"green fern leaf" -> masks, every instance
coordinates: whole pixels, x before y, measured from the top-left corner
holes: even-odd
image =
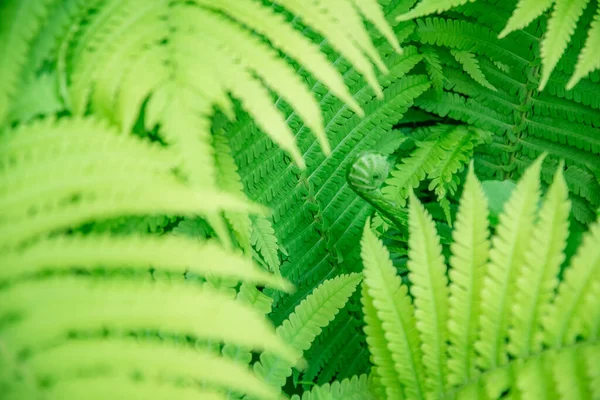
[[[409,208],[409,260],[407,266],[409,270],[409,277],[412,283],[410,291],[414,298],[416,326],[421,335],[424,367],[426,372],[428,391],[438,396],[444,392],[448,373],[447,368],[448,312],[448,289],[445,264],[439,239],[433,220],[413,193],[411,193]]]
[[[600,369],[596,361],[600,355],[600,346],[597,346],[590,349],[584,354],[586,366],[590,382],[590,390],[593,398],[598,398],[600,395]]]
[[[479,65],[479,62],[471,52],[451,50],[452,54],[458,62],[462,65],[464,69],[476,82],[489,89],[494,91],[498,91],[486,78],[481,69]]]
[[[325,326],[330,323],[338,312],[345,304],[362,278],[358,273],[339,276],[326,281],[316,288],[314,292],[304,299],[296,308],[292,314],[278,327],[276,332],[283,342],[287,343],[298,352],[306,351]],[[297,359],[292,362],[288,359],[282,358],[275,354],[264,353],[254,367],[256,374],[264,379],[264,381],[275,387],[280,387],[284,385],[286,378],[292,374],[291,368],[295,365]]]
[[[383,35],[391,45],[394,50],[398,53],[402,52],[395,33],[386,20],[387,19],[376,1],[351,0],[353,4],[365,18],[371,22]]]
[[[217,132],[213,137],[213,145],[215,153],[216,181],[219,188],[234,195],[244,198],[245,194],[238,172],[238,168],[232,155],[228,140],[223,132]],[[241,248],[248,254],[250,253],[251,240],[250,236],[251,226],[250,218],[247,214],[225,211],[225,217],[233,228],[234,234]],[[223,237],[222,232],[218,236]]]
[[[431,181],[428,190],[434,190],[439,201],[443,201],[448,193],[453,194],[456,192],[459,180],[458,174],[472,157],[475,145],[480,141],[480,136],[478,131],[464,126],[456,126],[446,133],[446,137],[441,144],[444,148],[445,152],[444,156],[427,177]]]
[[[481,183],[476,179],[471,162],[465,183],[453,234],[452,255],[450,259],[451,268],[449,275],[451,282],[449,289],[449,315],[448,330],[449,334],[448,361],[448,383],[454,387],[473,378],[476,374],[476,353],[473,345],[476,341],[479,327],[480,309],[480,291],[482,287],[485,267],[488,260],[490,244],[488,238],[489,234],[488,211],[486,205],[486,200]]]
[[[498,37],[502,38],[506,36],[510,33],[516,30],[521,29],[530,24],[535,19],[541,15],[554,4],[554,0],[520,0],[511,16],[506,24],[505,28],[501,32]]]
[[[600,59],[596,53],[598,48],[600,48],[600,6],[598,6],[597,12],[588,32],[588,37],[582,50],[575,68],[575,71],[566,85],[566,89],[569,90],[573,88],[581,79],[585,77],[591,72],[600,68]]]
[[[341,381],[334,381],[333,383],[315,387],[310,391],[304,392],[301,397],[297,395],[291,396],[291,400],[374,400],[376,399],[371,392],[367,375],[363,375],[359,376],[354,376],[350,379],[345,379]]]
[[[26,64],[28,51],[31,45],[31,39],[35,37],[41,27],[41,24],[54,0],[32,1],[11,0],[2,2],[0,6],[0,13],[3,17],[3,23],[0,29],[0,76],[2,76],[2,84],[0,88],[0,124],[4,123],[10,108],[11,101],[18,89],[23,68]]]
[[[253,218],[252,223],[251,243],[257,250],[265,261],[267,266],[270,271],[276,274],[280,274],[279,268],[280,266],[280,262],[278,252],[278,247],[277,238],[273,229],[271,222],[266,218],[258,216]]]
[[[547,308],[542,321],[545,328],[544,342],[550,346],[559,346],[573,344],[578,336],[598,338],[598,310],[600,306],[598,294],[600,276],[598,272],[600,268],[600,222],[596,221],[589,229],[578,252],[572,259],[571,264],[565,273],[564,278],[558,287],[558,292],[552,304]]]
[[[387,394],[397,397],[402,395],[398,388],[403,388],[405,398],[423,398],[425,391],[425,377],[420,338],[418,332],[413,308],[406,286],[402,285],[390,260],[389,253],[382,243],[369,228],[369,220],[365,225],[361,246],[361,256],[364,264],[363,307],[373,324],[366,323],[365,331],[370,350],[374,357],[374,362]]]
[[[591,395],[589,391],[587,379],[585,373],[583,355],[579,348],[573,351],[567,352],[561,352],[556,355],[553,360],[553,374],[556,382],[557,392],[562,399],[592,399]]]
[[[249,368],[222,357],[217,357],[206,351],[193,351],[189,348],[153,341],[146,341],[139,343],[131,339],[87,339],[67,341],[46,351],[35,354],[28,362],[31,371],[42,379],[55,379],[61,381],[66,381],[79,370],[105,369],[116,375],[124,375],[136,372],[149,377],[158,375],[164,370],[165,364],[169,366],[167,376],[194,379],[210,385],[230,388],[266,399],[280,399],[280,393],[267,385],[255,376]]]
[[[208,0],[194,0],[205,7],[225,12],[236,20],[254,30],[258,33],[270,38],[274,46],[282,50],[297,60],[302,60],[303,65],[322,82],[328,87],[330,91],[338,97],[360,116],[365,115],[361,108],[351,95],[346,85],[339,74],[325,56],[314,46],[307,42],[300,32],[295,30],[283,20],[282,15],[275,13],[270,9],[265,7],[257,7],[255,2],[250,0],[243,0],[232,2],[215,2]],[[268,24],[261,23],[269,20]]]
[[[179,400],[192,400],[200,398],[208,400],[224,400],[223,396],[217,392],[181,386],[166,384],[162,384],[150,381],[144,381],[134,380],[128,377],[112,376],[100,377],[86,378],[59,382],[57,385],[48,390],[48,399],[74,399],[84,397],[91,400],[102,400],[108,398],[118,398],[122,396],[128,399],[135,400],[146,400],[150,398],[158,400],[167,400],[175,398]]]
[[[386,181],[387,186],[382,189],[382,193],[389,199],[402,207],[406,205],[406,200],[411,189],[416,188],[427,175],[431,171],[437,166],[443,156],[444,150],[440,143],[443,139],[439,138],[436,140],[427,141],[417,143],[418,148],[412,153],[410,157],[403,159],[390,174],[390,176]]]
[[[444,86],[447,81],[447,79],[444,74],[442,65],[438,54],[432,47],[426,47],[422,49],[423,57],[426,69],[430,78],[432,82],[432,86],[439,92],[443,91]]]
[[[371,356],[371,361],[373,365],[372,373],[375,378],[376,390],[390,398],[404,399],[404,391],[396,368],[392,350],[388,348],[386,333],[384,329],[382,321],[379,319],[373,298],[370,296],[368,287],[363,283],[361,294],[361,301],[363,306],[364,320],[365,324],[364,331],[367,337],[366,340]]]
[[[4,328],[2,333],[6,343],[16,350],[35,348],[55,340],[71,331],[84,331],[105,328],[130,330],[151,329],[165,329],[172,332],[185,332],[197,337],[218,340],[222,340],[257,349],[268,349],[294,365],[299,355],[281,340],[261,315],[251,308],[222,293],[205,287],[200,290],[192,285],[181,282],[160,282],[113,280],[95,280],[88,278],[58,276],[41,280],[30,280],[11,286],[0,293],[3,304],[10,304],[5,313],[20,313],[22,318]],[[211,312],[215,304],[219,304],[220,313]],[[56,312],[68,309],[69,313]]]
[[[183,215],[211,214],[223,210],[240,211],[259,210],[246,201],[212,189],[194,191],[175,177],[167,168],[177,166],[171,162],[176,159],[170,151],[151,146],[136,138],[117,135],[105,126],[95,125],[96,130],[82,133],[74,139],[65,134],[71,131],[87,127],[90,122],[85,119],[61,120],[56,126],[51,120],[7,132],[0,140],[0,153],[4,162],[13,164],[10,169],[1,171],[0,199],[0,241],[6,245],[13,245],[41,234],[87,222],[95,218],[109,218],[128,214],[161,213],[169,215]],[[158,163],[151,166],[154,155]],[[47,136],[36,142],[44,132]],[[43,143],[48,147],[38,148]]]
[[[510,199],[505,205],[504,212],[500,215],[497,233],[492,242],[492,249],[490,253],[490,262],[487,267],[481,294],[481,330],[480,339],[476,344],[476,349],[480,355],[479,364],[482,368],[489,369],[507,362],[506,345],[504,341],[509,325],[510,311],[512,307],[511,300],[514,294],[518,277],[524,261],[525,253],[528,249],[539,196],[539,176],[543,157],[539,157],[519,182],[513,191]]]
[[[539,90],[543,90],[548,82],[551,74],[566,48],[575,29],[577,22],[581,16],[589,0],[560,0],[555,3],[555,7],[551,17],[548,23],[548,28],[541,45],[541,56],[543,64]]]
[[[520,368],[516,383],[524,398],[535,399],[545,399],[550,400],[558,397],[553,378],[553,373],[550,364],[546,362],[548,357],[532,358]]]
[[[49,115],[54,114],[64,109],[64,105],[59,97],[56,85],[56,77],[52,74],[44,74],[38,77],[31,77],[24,82],[17,96],[12,100],[10,112],[8,114],[8,121],[18,121],[25,124],[35,117],[41,115]]]
[[[379,55],[375,50],[372,44],[366,40],[366,35],[363,27],[341,23],[339,19],[333,17],[327,12],[322,12],[329,8],[326,2],[320,1],[312,3],[306,3],[299,0],[287,0],[283,3],[286,8],[305,21],[309,21],[312,28],[321,33],[330,40],[333,47],[340,51],[340,53],[346,57],[365,78],[380,99],[383,94],[372,67],[361,53],[363,52],[372,57],[382,71],[387,71],[381,60]],[[345,7],[346,18],[357,21],[358,17],[355,10],[350,7]],[[351,25],[357,30],[353,32],[348,29]],[[349,37],[355,40],[351,41],[347,39]],[[337,1],[338,5],[342,3]],[[356,42],[356,46],[352,45]],[[371,2],[374,0],[367,0]]]
[[[191,272],[195,274],[234,278],[257,284],[267,284],[278,289],[291,290],[290,285],[261,270],[242,256],[223,249],[213,242],[206,242],[199,245],[196,240],[168,235],[158,237],[150,236],[88,236],[58,236],[40,240],[25,248],[11,249],[0,254],[0,263],[9,267],[0,270],[0,280],[12,280],[49,271],[69,270],[73,267],[92,269],[101,267],[106,270],[117,270],[121,268],[131,268],[143,270],[151,266],[157,271],[179,273]]]
[[[404,14],[397,17],[397,21],[405,21],[434,13],[440,13],[444,11],[448,10],[454,7],[462,5],[476,0],[421,0],[415,8]]]
[[[535,335],[540,331],[542,315],[545,311],[543,307],[547,305],[552,298],[557,284],[556,276],[565,257],[564,252],[569,231],[568,222],[570,207],[568,200],[568,190],[562,172],[563,166],[559,165],[552,184],[545,198],[545,202],[540,212],[539,220],[532,233],[531,246],[525,257],[525,263],[517,280],[517,285],[514,297],[515,303],[512,308],[512,327],[508,331],[509,339],[508,351],[515,357],[526,357],[531,353],[536,353],[540,351],[542,346],[542,338]]]

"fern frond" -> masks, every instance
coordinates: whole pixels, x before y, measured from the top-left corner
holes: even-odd
[[[564,175],[570,190],[588,201],[593,205],[600,206],[600,181],[589,172],[576,166],[571,166],[565,171]]]
[[[432,47],[426,47],[420,51],[422,51],[425,66],[429,76],[432,81],[432,86],[440,93],[444,87],[447,80],[444,74],[442,65],[438,54]]]
[[[280,399],[280,393],[257,378],[249,368],[222,357],[218,357],[205,351],[162,343],[157,340],[145,340],[138,342],[131,339],[107,339],[69,340],[45,350],[37,352],[26,360],[31,371],[41,379],[68,381],[80,370],[104,370],[110,375],[124,376],[135,372],[151,379],[163,375],[171,379],[175,378],[194,379],[209,385],[233,389],[266,399]]]
[[[292,400],[319,400],[323,399],[336,400],[373,400],[377,399],[372,394],[369,387],[369,383],[367,375],[363,375],[359,376],[353,376],[352,378],[341,381],[334,381],[333,383],[315,387],[310,391],[304,392],[301,397],[297,395],[291,397]]]
[[[428,391],[438,396],[445,391],[447,372],[448,308],[448,289],[445,264],[439,239],[433,220],[413,193],[411,192],[409,208],[409,260],[407,264],[409,271],[409,278],[412,283],[410,290],[414,298],[416,326],[421,335],[424,367],[426,372]]]
[[[351,0],[353,4],[364,17],[372,23],[375,27],[386,39],[391,45],[394,50],[398,53],[402,53],[396,34],[387,22],[386,17],[376,1]]]
[[[506,24],[505,28],[500,33],[497,37],[503,38],[513,31],[524,28],[541,15],[554,4],[554,0],[520,0],[511,16]]]
[[[563,279],[558,287],[558,292],[552,304],[546,308],[542,321],[545,329],[544,342],[550,346],[559,346],[573,344],[579,335],[588,338],[598,338],[598,310],[600,306],[598,292],[600,277],[600,224],[598,221],[591,225],[588,233],[584,238],[582,244],[577,253],[572,259]]]
[[[543,64],[539,89],[540,91],[544,89],[550,77],[550,75],[564,52],[576,27],[577,22],[581,16],[589,0],[557,0],[552,15],[549,21],[547,30],[541,45],[540,51]]]
[[[511,300],[516,289],[516,283],[525,259],[525,253],[528,249],[533,228],[540,191],[539,178],[543,157],[539,157],[527,171],[514,190],[509,201],[505,204],[504,211],[500,216],[496,235],[493,240],[490,255],[490,261],[487,267],[481,294],[481,330],[480,339],[476,344],[476,348],[480,355],[479,364],[482,368],[488,369],[507,363],[506,345],[504,339],[508,331],[510,313],[512,305]]]
[[[587,399],[592,398],[589,391],[583,356],[581,349],[575,349],[574,351],[566,352],[560,352],[553,358],[553,373],[556,384],[557,392],[561,398],[566,399],[576,398],[583,399]]]
[[[390,176],[386,181],[387,186],[382,189],[383,194],[397,204],[402,207],[406,205],[406,200],[408,197],[411,189],[416,188],[420,183],[439,163],[443,156],[444,150],[440,143],[444,139],[441,137],[436,140],[421,142],[417,143],[418,148],[412,153],[410,157],[403,159],[401,164],[398,164],[390,174]]]
[[[211,214],[222,210],[247,211],[253,208],[248,202],[215,190],[194,191],[174,176],[169,170],[177,166],[177,158],[168,150],[148,145],[139,139],[116,134],[107,127],[85,119],[64,120],[56,124],[50,121],[7,132],[0,138],[1,171],[3,178],[0,187],[0,241],[6,245],[12,245],[41,234],[89,221],[95,218],[107,218],[130,214],[159,214],[180,215]],[[91,124],[95,129],[87,131]],[[152,160],[158,161],[154,166]]]
[[[596,398],[600,396],[600,369],[596,361],[600,355],[600,346],[596,346],[584,354],[585,362],[587,368],[590,385],[590,390],[592,398]]]
[[[405,398],[403,387],[396,369],[396,365],[392,349],[388,348],[387,336],[383,326],[382,320],[379,319],[378,312],[373,299],[370,295],[368,287],[363,282],[361,294],[361,299],[364,317],[366,340],[371,355],[370,360],[373,366],[372,374],[375,376],[377,389],[383,393],[388,397],[401,399]]]
[[[270,220],[260,216],[253,217],[252,224],[251,243],[260,254],[265,261],[270,271],[276,274],[280,274],[280,262],[278,252],[279,248],[275,234]]]
[[[553,377],[552,366],[544,357],[534,358],[520,368],[516,383],[518,388],[522,394],[524,398],[537,399],[552,399],[558,397]]]
[[[575,68],[575,71],[566,85],[566,89],[569,90],[573,88],[581,79],[585,77],[591,72],[600,68],[600,60],[596,53],[598,48],[600,48],[600,6],[599,4],[596,14],[588,32],[588,37],[582,50]]]
[[[397,17],[397,21],[405,21],[416,18],[435,13],[439,13],[461,5],[465,4],[470,1],[476,1],[474,0],[421,0],[413,9],[406,13]]]
[[[228,140],[223,132],[216,132],[213,136],[213,146],[215,153],[216,181],[219,188],[231,194],[244,198],[245,194],[238,172],[238,168],[232,155]],[[226,211],[225,217],[232,227],[236,238],[240,246],[246,253],[250,254],[251,228],[251,222],[249,216],[244,213],[238,213]],[[218,236],[223,237],[222,232]]]
[[[52,115],[64,109],[64,105],[59,96],[56,84],[56,76],[50,73],[46,73],[39,76],[31,77],[24,81],[17,95],[11,100],[11,107],[7,117],[9,122],[19,121],[21,123],[26,123],[35,117],[41,115]]]
[[[325,326],[330,323],[338,312],[345,304],[363,277],[359,273],[339,276],[324,282],[311,294],[298,305],[292,314],[277,329],[277,334],[283,342],[287,343],[294,349],[300,352],[306,351]],[[296,363],[297,359],[292,362],[287,358],[282,358],[275,354],[263,353],[260,358],[260,362],[254,363],[254,371],[266,382],[275,387],[283,386],[287,377],[292,373],[291,369]]]
[[[351,95],[341,76],[327,59],[324,54],[319,51],[317,47],[313,46],[303,37],[301,33],[295,30],[284,20],[282,15],[274,12],[269,8],[256,6],[255,2],[250,0],[242,0],[234,2],[215,2],[208,0],[195,0],[196,3],[208,8],[222,11],[246,26],[263,35],[270,38],[274,46],[280,49],[297,60],[302,60],[303,65],[313,74],[334,94],[338,97],[360,116],[365,115],[360,106]],[[268,25],[261,22],[269,21]]]
[[[452,256],[450,260],[451,269],[449,273],[450,283],[448,334],[449,343],[448,350],[448,383],[453,386],[458,385],[473,378],[476,373],[476,353],[473,345],[477,338],[481,313],[480,308],[480,292],[483,285],[484,270],[488,260],[490,244],[488,239],[489,233],[488,212],[485,195],[481,183],[476,179],[471,161],[465,183],[453,234],[454,241],[451,246]]]
[[[446,135],[446,139],[442,141],[441,145],[445,151],[444,157],[427,176],[431,181],[428,190],[434,190],[439,201],[443,201],[447,193],[454,194],[457,189],[459,181],[458,174],[472,157],[475,145],[479,144],[481,138],[485,133],[472,128],[470,129],[464,126],[458,126],[450,130]]]
[[[361,53],[363,52],[371,57],[376,64],[385,72],[387,69],[383,64],[378,53],[370,42],[366,40],[367,36],[364,27],[345,24],[339,19],[335,18],[331,15],[326,2],[320,1],[313,3],[303,3],[299,0],[286,0],[282,5],[297,16],[308,22],[311,28],[327,37],[333,47],[346,57],[364,77],[380,99],[383,94],[372,67]],[[345,18],[356,21],[360,20],[353,7],[345,7]],[[353,32],[349,30],[350,25],[357,30]],[[350,6],[346,2],[344,6]],[[372,3],[373,0],[366,0]],[[338,5],[344,3],[340,1]]]
[[[299,355],[280,339],[262,316],[250,307],[230,298],[226,295],[207,287],[200,289],[188,283],[114,280],[97,280],[85,278],[57,276],[41,280],[19,282],[0,292],[0,298],[4,304],[9,304],[2,314],[17,313],[22,317],[2,329],[2,337],[12,348],[21,350],[41,347],[45,344],[65,336],[68,332],[123,329],[128,330],[150,329],[184,333],[197,337],[225,341],[256,349],[268,349],[294,365]],[[218,303],[220,313],[211,312]],[[68,313],[59,311],[69,309]]]
[[[479,62],[471,52],[451,50],[451,53],[469,75],[472,78],[478,83],[487,88],[494,91],[498,90],[487,80],[480,67]]]
[[[146,400],[150,398],[158,400],[167,400],[175,398],[182,400],[192,400],[200,398],[208,400],[224,400],[224,397],[218,392],[207,390],[154,382],[134,380],[130,377],[117,376],[97,377],[83,377],[79,379],[59,382],[48,390],[48,399],[74,399],[84,397],[91,400],[102,400],[108,398],[116,398],[123,396],[128,399],[135,400]]]
[[[211,241],[200,244],[195,240],[171,235],[164,235],[159,237],[149,236],[88,236],[58,236],[40,240],[27,247],[5,251],[0,256],[0,264],[7,266],[0,271],[0,280],[12,280],[49,271],[57,271],[68,270],[75,266],[89,270],[101,267],[105,270],[117,270],[121,268],[147,269],[151,266],[158,272],[172,272],[181,274],[188,272],[205,275],[234,278],[257,284],[267,284],[278,289],[291,290],[288,284],[261,270],[241,255],[226,251]]]
[[[186,13],[198,14],[192,20],[199,25],[198,33],[210,35],[212,40],[218,41],[222,51],[227,48],[227,52],[238,58],[243,59],[245,68],[255,71],[268,87],[279,94],[295,109],[298,114],[317,137],[326,156],[330,153],[330,147],[323,128],[323,121],[321,111],[304,83],[292,68],[284,60],[280,59],[275,51],[264,45],[256,38],[239,29],[235,29],[226,19],[215,14],[210,15],[196,8],[186,9]],[[269,125],[264,124],[265,131],[274,133]],[[225,64],[215,64],[215,68],[223,68],[231,63]],[[238,91],[230,83],[229,87],[235,92]],[[367,34],[366,40],[371,43]],[[282,139],[281,143],[286,143]]]
[[[537,335],[541,327],[541,318],[544,312],[544,308],[552,299],[557,283],[558,272],[565,257],[564,252],[569,231],[568,222],[570,207],[568,200],[568,189],[562,173],[562,165],[559,165],[540,212],[539,219],[533,231],[530,247],[525,256],[525,262],[517,279],[512,310],[512,326],[508,331],[509,341],[508,350],[514,357],[526,357],[531,353],[536,353],[542,349],[542,338]]]
[[[402,285],[390,260],[389,253],[382,243],[370,229],[368,222],[365,226],[361,247],[361,256],[364,264],[363,305],[366,314],[373,323],[365,325],[365,331],[370,350],[379,375],[388,395],[393,395],[395,399],[400,395],[397,388],[402,388],[407,398],[422,398],[425,392],[425,382],[424,361],[430,362],[434,360],[423,360],[421,344],[413,307],[406,286]]]
[[[10,102],[18,89],[23,68],[26,64],[28,51],[31,45],[31,41],[40,30],[41,24],[54,0],[30,1],[11,0],[2,2],[0,6],[0,13],[3,17],[3,23],[0,29],[0,76],[2,76],[2,84],[0,88],[0,124],[4,123],[10,108]]]

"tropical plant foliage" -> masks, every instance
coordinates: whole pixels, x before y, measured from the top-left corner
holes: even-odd
[[[431,394],[484,395],[494,398],[507,391],[528,398],[598,398],[597,337],[600,320],[597,244],[600,201],[600,86],[597,1],[399,0],[156,0],[4,0],[0,2],[0,399],[152,398],[267,399],[285,395],[303,399],[424,398]],[[397,290],[390,298],[377,286],[378,272]],[[531,281],[539,282],[536,293],[524,289]],[[537,199],[546,191],[541,209]]]
[[[505,206],[495,233],[490,241],[488,214],[484,190],[470,166],[457,216],[448,273],[432,218],[415,196],[411,195],[409,209],[410,238],[408,256],[410,290],[401,282],[385,248],[367,223],[362,240],[364,275],[361,299],[365,315],[365,331],[374,366],[375,393],[385,393],[385,398],[498,398],[502,393],[525,398],[590,399],[600,395],[594,358],[600,350],[598,335],[600,244],[600,223],[593,224],[560,283],[558,278],[566,244],[570,203],[562,169],[558,169],[541,207],[537,210],[540,197],[539,173],[542,159],[538,159],[523,175]]]

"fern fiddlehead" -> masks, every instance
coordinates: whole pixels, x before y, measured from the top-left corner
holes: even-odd
[[[360,152],[347,170],[347,180],[351,188],[362,198],[370,204],[378,211],[401,229],[408,226],[408,214],[406,210],[383,196],[380,188],[388,176],[390,171],[390,162],[387,156],[378,152],[370,151]]]

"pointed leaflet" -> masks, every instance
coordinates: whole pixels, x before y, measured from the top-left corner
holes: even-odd
[[[411,191],[409,209],[409,259],[407,265],[409,272],[409,278],[412,283],[410,290],[414,298],[416,326],[421,335],[423,356],[423,363],[426,371],[428,391],[438,396],[442,394],[446,385],[447,372],[448,310],[448,290],[445,264],[440,243],[433,220],[413,193]]]
[[[540,217],[532,233],[531,246],[525,255],[525,262],[518,277],[511,318],[512,326],[509,330],[509,341],[508,350],[514,357],[526,357],[541,350],[542,342],[538,334],[541,327],[541,316],[554,296],[554,292],[558,282],[558,274],[565,257],[563,252],[565,248],[569,230],[568,220],[570,211],[570,204],[568,200],[568,189],[562,173],[563,167],[562,162],[558,168],[552,184],[549,189],[540,213]]]
[[[466,51],[450,50],[455,59],[460,63],[467,74],[474,80],[481,85],[493,91],[498,91],[487,79],[481,70],[479,63],[475,55]]]
[[[519,369],[516,381],[516,387],[521,391],[521,398],[531,400],[552,400],[558,398],[552,375],[552,363],[547,361],[553,354],[546,354],[545,356],[529,358]]]
[[[489,235],[488,212],[487,203],[481,183],[477,179],[473,170],[473,163],[471,161],[454,227],[453,236],[454,241],[451,246],[452,255],[450,259],[451,268],[449,272],[450,279],[449,318],[448,326],[449,336],[448,384],[453,385],[458,385],[467,381],[473,377],[476,372],[476,354],[473,345],[477,338],[480,314],[480,293],[483,282],[484,270],[485,266],[488,261],[490,244],[488,239]]]
[[[558,292],[552,305],[548,307],[543,319],[543,323],[545,330],[545,344],[558,347],[574,343],[579,334],[584,338],[593,337],[598,337],[598,332],[592,332],[589,328],[594,325],[597,327],[599,323],[598,309],[600,309],[600,296],[597,296],[600,285],[600,221],[596,221],[590,228],[576,254],[571,260],[571,264],[564,274],[564,278],[558,288]],[[594,321],[589,321],[590,316],[597,319]]]
[[[345,33],[346,29],[340,25],[344,24],[345,19],[336,17],[322,10],[321,1],[289,0],[281,1],[277,1],[283,5],[296,16],[300,18],[313,29],[328,39],[332,47],[339,51],[364,77],[379,98],[383,98],[383,93],[380,86],[373,68],[368,59],[361,50],[373,45],[370,43],[357,43],[353,40],[349,40]],[[353,26],[354,29],[365,30],[364,24],[360,26]]]
[[[271,272],[279,275],[280,262],[278,254],[278,249],[279,249],[276,235],[270,220],[261,216],[252,217],[251,235],[250,239],[251,243],[261,255]]]
[[[204,286],[200,288],[182,280],[160,281],[113,279],[93,279],[88,277],[59,275],[41,280],[21,281],[0,292],[0,301],[7,313],[15,313],[24,317],[2,329],[3,340],[16,351],[44,345],[65,337],[69,332],[102,330],[117,331],[161,330],[200,338],[229,342],[254,349],[270,351],[293,364],[297,359],[297,352],[276,334],[275,330],[257,310],[218,291]]]
[[[73,267],[91,269],[101,267],[105,270],[117,270],[122,268],[144,270],[151,266],[158,272],[183,273],[187,272],[224,278],[232,278],[261,285],[267,284],[272,287],[288,291],[292,289],[290,284],[262,270],[245,257],[230,251],[226,251],[212,240],[202,243],[190,238],[166,234],[161,236],[139,236],[135,235],[125,236],[96,235],[76,236],[55,236],[37,241],[27,247],[3,251],[0,255],[0,265],[6,266],[0,270],[0,280],[12,279],[50,271],[56,272],[69,270]]]
[[[397,164],[386,181],[387,185],[383,187],[382,192],[385,197],[402,207],[406,204],[406,200],[410,190],[417,187],[427,174],[431,172],[443,157],[446,151],[440,144],[443,139],[441,137],[436,140],[426,141],[417,143],[417,148],[407,157]]]
[[[421,0],[413,9],[406,13],[397,17],[397,21],[405,21],[416,18],[435,13],[439,13],[464,4],[475,1],[476,0]]]
[[[600,5],[599,3],[596,14],[588,32],[588,37],[585,43],[583,50],[580,52],[578,61],[576,65],[574,73],[567,84],[566,89],[569,90],[573,88],[580,80],[596,69],[600,68],[600,58],[598,54],[598,49],[600,49]]]
[[[192,379],[258,396],[262,399],[280,399],[280,393],[256,377],[246,365],[235,362],[225,357],[218,357],[205,350],[179,345],[169,341],[147,340],[136,340],[129,338],[118,338],[110,337],[108,338],[64,341],[57,345],[34,354],[28,361],[28,368],[38,376],[50,377],[57,380],[64,380],[82,370],[89,370],[93,368],[110,368],[111,372],[118,374],[124,374],[135,371],[145,376],[157,376],[164,372],[167,365],[169,376],[184,379]]]
[[[398,53],[402,52],[395,33],[387,21],[380,5],[376,1],[362,0],[352,0],[354,5],[364,16],[367,19],[379,30],[392,46],[393,49]]]
[[[493,247],[490,253],[490,261],[487,267],[481,294],[481,329],[480,339],[475,346],[480,355],[479,365],[486,370],[505,363],[507,359],[505,344],[516,281],[525,259],[525,253],[529,245],[539,198],[540,187],[539,176],[544,156],[540,156],[527,170],[513,191],[511,197],[504,207],[504,211],[500,216],[495,236],[492,242]]]
[[[520,0],[508,21],[505,27],[499,35],[498,37],[502,38],[514,31],[525,27],[535,19],[544,13],[547,9],[551,7],[555,0]]]
[[[584,361],[582,348],[575,347],[561,351],[555,355],[551,361],[556,388],[559,395],[558,398],[567,400],[574,399],[592,399],[588,385],[588,380],[586,374],[586,366]]]
[[[246,197],[243,184],[238,173],[238,167],[231,153],[231,149],[229,145],[229,141],[225,133],[222,129],[218,129],[212,136],[215,155],[216,179],[217,186],[227,192],[242,198]],[[251,254],[250,248],[251,234],[251,222],[249,216],[245,213],[226,212],[223,214],[233,229],[236,238],[240,246],[247,254]]]
[[[18,0],[5,0],[0,3],[0,15],[2,15],[2,24],[0,24],[0,76],[2,80],[0,87],[0,125],[4,123],[10,108],[10,102],[19,88],[22,70],[27,62],[27,55],[31,45],[31,39],[36,36],[48,12],[49,6],[57,0],[38,0],[34,1]]]
[[[147,399],[160,400],[169,400],[173,399],[182,400],[223,400],[222,394],[203,387],[176,385],[145,379],[133,379],[127,376],[113,375],[84,376],[77,379],[63,380],[56,382],[44,391],[44,398],[50,400],[57,399],[73,399],[100,400],[121,398],[131,400],[143,400]]]
[[[372,305],[376,312],[376,320],[370,331],[379,336],[374,339],[381,341],[381,334],[387,343],[387,348],[392,357],[397,378],[403,387],[407,398],[422,398],[425,394],[425,379],[420,340],[416,325],[413,307],[406,286],[402,285],[400,277],[396,275],[396,270],[391,262],[389,253],[382,243],[369,228],[369,220],[365,225],[361,242],[361,256],[364,267],[364,286],[368,294],[367,298],[362,301],[370,309]],[[384,386],[383,375],[392,380],[393,371],[382,371],[383,365],[377,365]],[[379,349],[380,357],[385,357],[385,349]]]
[[[322,329],[330,323],[345,304],[362,278],[360,274],[341,275],[324,282],[319,286],[297,306],[292,314],[276,330],[278,337],[284,342],[296,350],[297,360],[302,352],[309,348],[316,337],[321,333]],[[255,373],[275,387],[281,387],[285,384],[286,378],[291,375],[294,363],[270,353],[263,353],[260,358],[260,362],[254,364]]]
[[[338,24],[341,20],[345,22],[337,26],[348,42],[352,43],[373,62],[382,73],[388,74],[389,70],[383,61],[380,54],[371,41],[367,31],[364,29],[352,29],[353,27],[364,27],[358,8],[353,6],[352,1],[346,0],[317,0],[314,2],[320,14],[331,16],[336,16],[331,20],[333,24]],[[380,7],[375,0],[366,0],[373,3],[376,7]]]
[[[354,376],[349,379],[347,378],[341,381],[337,380],[330,384],[328,383],[321,386],[315,386],[309,391],[305,391],[301,397],[298,395],[293,395],[291,399],[296,400],[376,400],[371,391],[369,379],[368,379],[367,375],[362,375],[358,376]]]
[[[543,90],[547,83],[554,68],[565,51],[568,44],[575,30],[577,23],[585,8],[589,0],[557,0],[545,34],[541,44],[542,73],[539,87],[539,91]]]
[[[220,15],[193,8],[190,12],[198,12],[199,31],[204,35],[218,42],[222,48],[244,62],[244,66],[261,78],[268,87],[285,99],[317,137],[320,144],[325,154],[330,154],[331,150],[323,126],[323,118],[318,104],[307,86],[293,68],[273,50],[256,37]],[[365,31],[366,39],[371,42]]]
[[[600,345],[597,344],[588,349],[584,354],[585,361],[587,369],[587,373],[590,384],[590,390],[592,394],[592,398],[600,398],[600,363],[597,362],[600,358]]]
[[[329,90],[360,116],[364,116],[364,112],[350,93],[340,74],[314,44],[306,40],[303,35],[284,20],[283,15],[277,13],[268,7],[257,7],[256,2],[252,0],[241,0],[222,2],[215,2],[211,0],[193,0],[204,7],[222,11],[231,17],[262,35],[269,38],[273,45],[289,55],[297,61],[301,61],[304,67],[329,88]]]
[[[387,398],[404,399],[402,384],[399,379],[399,375],[395,367],[395,363],[392,353],[388,347],[386,335],[382,325],[382,321],[378,318],[377,311],[369,294],[369,288],[363,280],[361,296],[365,324],[364,329],[366,340],[371,357],[370,358],[372,365],[371,374],[375,376],[375,380],[374,384],[377,390],[385,392]]]

